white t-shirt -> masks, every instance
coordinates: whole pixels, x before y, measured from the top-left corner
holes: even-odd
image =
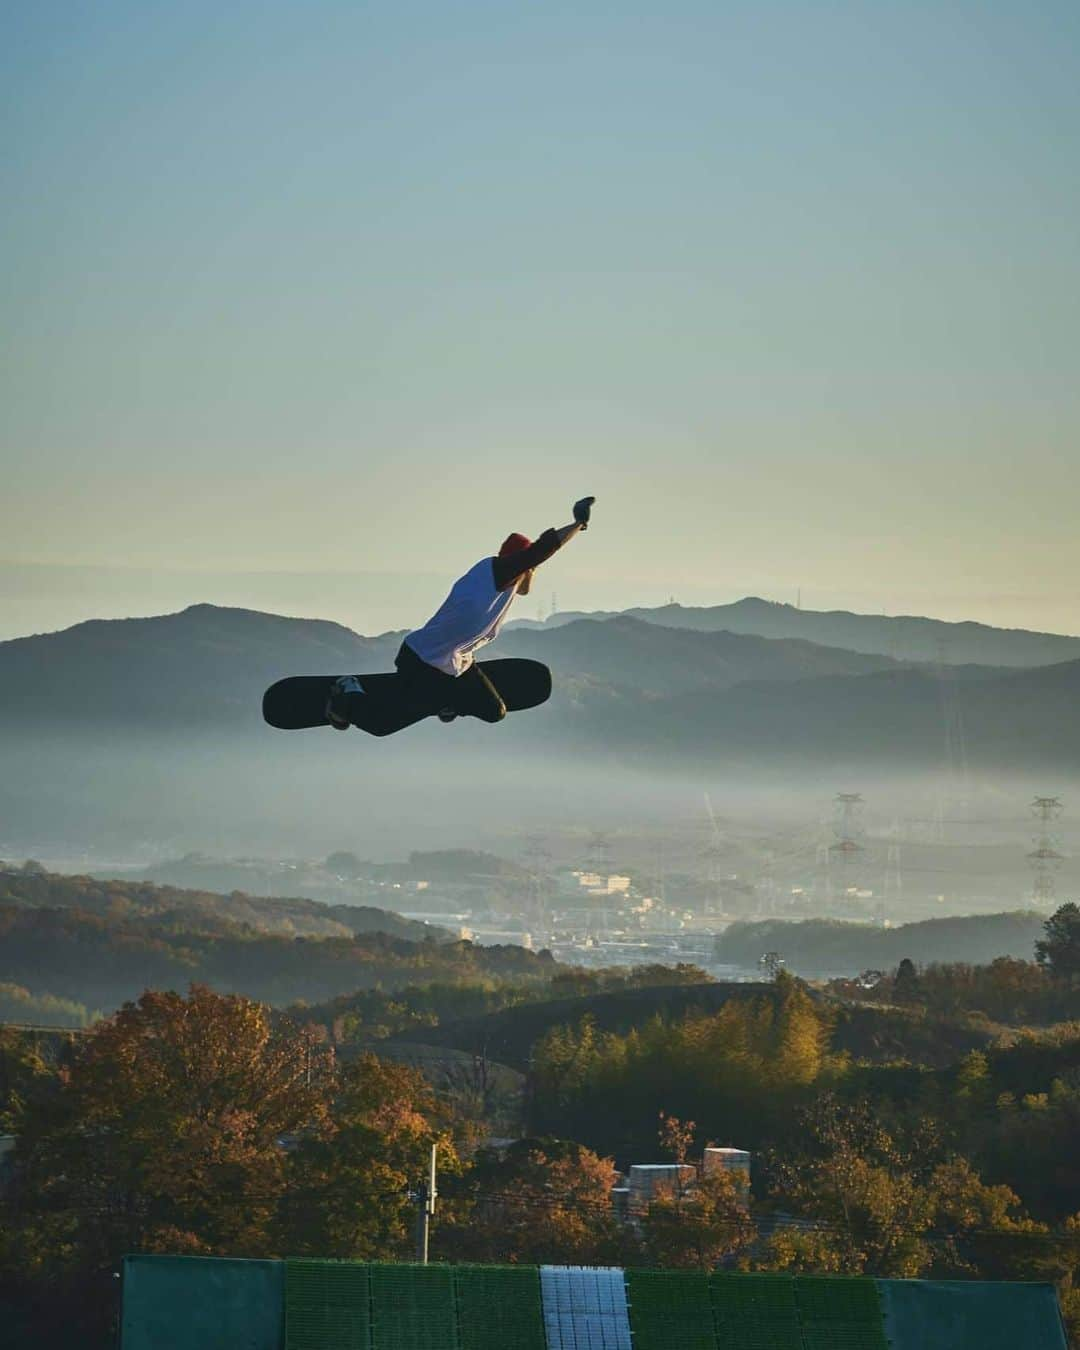
[[[517,581],[500,592],[495,586],[493,558],[489,557],[480,561],[455,583],[445,601],[426,624],[406,636],[405,643],[426,663],[451,676],[460,676],[473,664],[475,651],[490,641],[497,635],[518,588]]]

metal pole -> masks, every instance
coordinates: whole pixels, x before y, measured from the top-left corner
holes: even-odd
[[[437,1145],[432,1144],[430,1156],[428,1177],[421,1181],[416,1194],[417,1211],[416,1250],[417,1261],[424,1265],[428,1264],[430,1219],[434,1213],[437,1194],[436,1177]]]
[[[429,1219],[427,1182],[422,1180],[416,1193],[417,1213],[416,1236],[416,1260],[421,1264],[427,1265],[428,1261]]]

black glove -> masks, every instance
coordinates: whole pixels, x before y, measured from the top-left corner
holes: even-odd
[[[596,499],[593,495],[581,499],[576,502],[573,507],[573,515],[575,522],[581,526],[582,530],[587,529],[590,518],[591,508]]]

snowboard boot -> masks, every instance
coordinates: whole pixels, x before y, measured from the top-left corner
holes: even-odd
[[[332,687],[326,706],[325,714],[328,721],[335,729],[345,731],[351,725],[343,695],[363,693],[363,688],[358,678],[354,675],[340,677]]]

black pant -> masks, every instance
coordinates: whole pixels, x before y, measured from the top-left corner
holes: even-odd
[[[507,709],[497,689],[475,661],[461,676],[451,676],[426,663],[404,642],[395,659],[396,668],[419,699],[431,703],[434,713],[448,708],[461,715],[473,716],[489,723],[499,722],[505,717]]]

